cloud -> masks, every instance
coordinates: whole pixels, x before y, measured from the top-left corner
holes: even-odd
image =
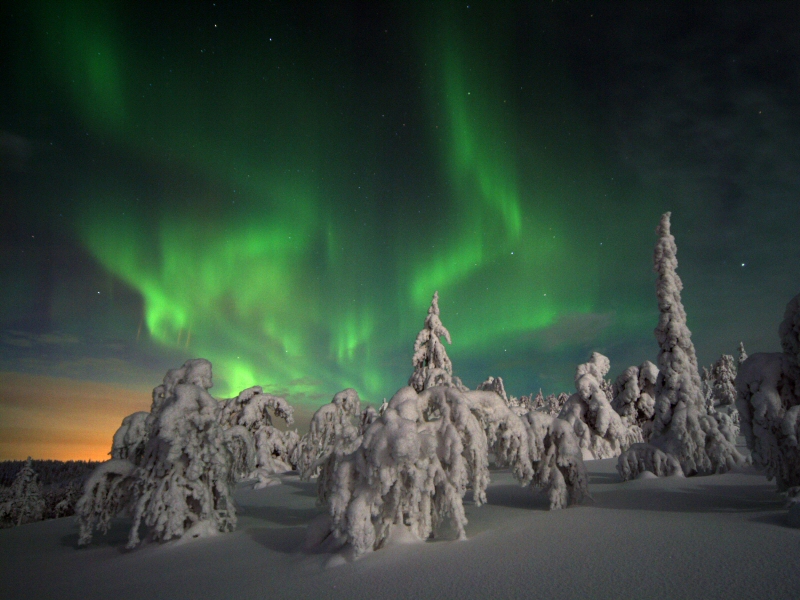
[[[593,344],[599,339],[601,334],[612,324],[612,313],[570,313],[560,317],[558,321],[553,325],[536,333],[534,342],[541,350],[557,350],[577,346],[585,346]]]

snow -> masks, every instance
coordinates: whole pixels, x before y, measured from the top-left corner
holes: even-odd
[[[146,543],[133,552],[124,551],[130,520],[115,518],[108,536],[97,535],[89,548],[77,549],[77,527],[73,517],[30,524],[0,531],[0,598],[125,599],[165,598],[203,600],[207,598],[530,598],[534,589],[540,598],[734,599],[747,598],[795,599],[800,586],[796,549],[800,540],[800,531],[788,527],[785,501],[763,475],[750,466],[708,477],[642,479],[621,483],[615,469],[615,459],[586,462],[594,502],[558,511],[548,511],[548,497],[519,486],[508,471],[494,471],[487,493],[489,503],[478,508],[467,498],[464,506],[469,523],[466,542],[455,541],[455,531],[435,541],[414,544],[392,543],[355,561],[339,554],[303,552],[306,528],[324,509],[316,506],[316,485],[293,474],[280,475],[283,485],[258,490],[241,483],[234,494],[240,510],[236,531],[181,543]]]

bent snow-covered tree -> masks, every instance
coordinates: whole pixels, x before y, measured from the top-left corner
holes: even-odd
[[[449,331],[445,328],[440,319],[440,310],[438,304],[438,290],[433,296],[423,328],[419,333],[414,343],[414,354],[412,360],[414,371],[407,383],[419,392],[429,387],[440,385],[454,386],[460,389],[466,389],[459,378],[453,376],[452,364],[448,356],[444,345],[441,340],[442,336],[450,344],[452,343]]]
[[[578,438],[584,459],[601,459],[617,456],[633,443],[642,441],[640,429],[628,427],[612,407],[604,390],[604,378],[610,367],[609,359],[600,353],[594,352],[588,362],[580,365],[576,368],[575,383],[577,392],[568,398],[562,409],[559,418],[568,422]]]
[[[288,426],[293,424],[293,409],[284,398],[264,393],[260,386],[255,386],[242,391],[238,396],[222,402],[219,419],[224,429],[229,433],[229,437],[237,437],[241,440],[239,448],[235,453],[240,463],[242,455],[246,453],[247,436],[241,436],[236,428],[244,428],[252,437],[255,447],[255,463],[253,469],[240,474],[240,479],[258,478],[257,489],[281,482],[274,475],[292,470],[294,466],[292,456],[299,441],[299,437],[296,431],[288,430],[284,432],[274,426],[269,410],[273,411],[274,417],[283,419]],[[248,470],[237,468],[237,472]]]
[[[235,462],[231,447],[232,438],[239,436],[247,439],[250,434],[244,427],[238,426],[235,436],[224,430],[219,419],[220,405],[207,391],[213,385],[211,363],[203,359],[195,359],[186,362],[181,368],[169,370],[162,384],[154,389],[152,410],[146,419],[145,446],[137,460],[138,452],[129,453],[125,459],[115,458],[100,465],[88,480],[76,508],[80,530],[79,544],[89,544],[94,529],[107,530],[111,518],[122,511],[134,516],[127,547],[138,545],[140,524],[145,523],[153,540],[162,541],[185,536],[194,537],[234,529],[236,518],[232,497],[235,480]],[[248,446],[253,447],[250,436]]]
[[[334,395],[330,403],[319,408],[312,417],[308,433],[302,437],[296,447],[293,458],[302,479],[307,480],[318,475],[322,465],[335,450],[345,454],[353,451],[360,440],[361,430],[358,424],[361,417],[361,401],[355,389],[348,388]],[[363,417],[365,421],[370,421],[374,418],[371,414]]]
[[[737,405],[741,420],[741,430],[745,437],[755,466],[765,471],[768,480],[775,479],[779,491],[785,493],[796,502],[800,501],[800,294],[788,303],[779,331],[783,353],[754,353],[742,362],[736,379]]]
[[[619,458],[618,469],[625,480],[635,477],[645,470],[659,475],[665,471],[658,466],[663,464],[662,454],[671,457],[679,463],[684,475],[721,473],[746,460],[735,448],[735,432],[707,412],[695,352],[681,299],[682,282],[676,271],[678,264],[675,240],[670,231],[670,213],[664,213],[656,231],[658,238],[654,253],[654,269],[657,275],[656,288],[660,316],[655,335],[660,347],[658,358],[659,373],[655,388],[655,414],[649,450],[636,443]]]
[[[499,466],[507,466],[521,483],[544,489],[548,493],[551,508],[562,508],[588,496],[588,480],[577,439],[569,424],[540,413],[530,413],[521,419],[495,391],[463,391],[450,386],[433,386],[418,393],[409,385],[396,393],[381,416],[366,430],[359,446],[351,454],[331,453],[320,475],[320,497],[329,507],[331,537],[351,546],[357,554],[381,547],[395,526],[404,526],[421,539],[429,537],[446,516],[450,518],[460,538],[465,536],[466,519],[461,501],[467,489],[471,488],[475,505],[486,503],[486,489],[489,482],[488,455],[491,450]]]
[[[449,404],[441,394],[434,397],[435,406],[427,407],[427,398],[421,398],[411,386],[402,388],[393,396],[384,412],[366,430],[358,447],[349,454],[332,453],[321,475],[322,497],[326,498],[330,517],[330,536],[349,545],[357,555],[382,547],[395,527],[405,527],[420,540],[428,539],[442,521],[449,517],[459,538],[464,538],[467,521],[463,508],[462,499],[470,482],[477,486],[475,503],[480,503],[488,476],[486,440],[480,425],[462,399]],[[423,415],[433,408],[439,418],[428,422]],[[470,465],[470,457],[478,462]]]
[[[114,459],[127,459],[134,463],[140,462],[143,456],[144,450],[148,440],[148,433],[147,424],[150,413],[142,411],[125,416],[120,427],[114,434],[112,443],[111,456]]]

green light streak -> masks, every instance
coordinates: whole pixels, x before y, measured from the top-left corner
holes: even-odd
[[[370,118],[384,113],[337,91],[348,87],[363,91],[364,82],[338,68],[347,60],[329,39],[313,46],[287,39],[265,49],[258,34],[219,45],[219,55],[201,54],[194,28],[165,52],[124,36],[122,8],[97,10],[92,3],[38,4],[40,44],[50,82],[58,84],[78,122],[126,160],[121,172],[136,164],[150,179],[146,182],[108,183],[116,174],[90,173],[86,178],[75,226],[80,241],[102,266],[142,295],[146,330],[157,343],[189,357],[204,356],[213,362],[217,396],[230,396],[253,384],[328,400],[336,391],[352,385],[369,402],[388,397],[408,379],[413,341],[435,290],[441,292],[443,319],[453,335],[452,359],[530,346],[565,316],[608,312],[605,265],[596,248],[594,200],[602,193],[599,160],[577,128],[567,144],[552,124],[526,125],[513,46],[513,10],[498,9],[498,19],[475,32],[462,18],[434,7],[417,21],[422,56],[414,68],[427,69],[420,91],[431,127],[417,134],[420,155],[401,158],[384,179],[369,180],[369,174],[382,170],[374,151],[391,145]],[[615,326],[632,328],[642,323],[640,306],[619,302]],[[553,122],[578,122],[581,116],[556,93]],[[530,85],[566,94],[558,75],[536,75]],[[408,165],[429,179],[428,188],[404,174]],[[434,199],[415,210],[405,210],[409,199],[423,199],[430,192]],[[607,232],[612,240],[630,233],[615,221]],[[577,170],[586,182],[572,187]]]

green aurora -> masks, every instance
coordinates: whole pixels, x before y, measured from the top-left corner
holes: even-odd
[[[134,4],[34,3],[26,14],[31,53],[15,65],[20,94],[40,110],[62,110],[73,129],[91,140],[100,162],[85,161],[83,173],[64,200],[69,233],[113,278],[142,297],[140,327],[129,327],[128,340],[150,339],[176,355],[206,357],[214,364],[217,396],[227,396],[256,384],[315,402],[326,401],[338,390],[352,385],[368,402],[391,396],[410,374],[412,346],[434,291],[440,292],[443,321],[454,338],[449,351],[457,373],[473,386],[489,375],[503,376],[514,394],[570,385],[572,370],[547,374],[529,362],[545,355],[570,358],[626,340],[649,339],[656,313],[650,270],[653,230],[664,207],[611,159],[591,100],[576,84],[556,32],[532,24],[524,36],[516,5],[466,11],[460,4],[385,8],[389,15],[367,33],[346,8],[315,17],[296,15],[289,3],[232,15],[207,2],[188,12],[165,9],[154,15]],[[544,10],[525,13],[523,21],[550,18]],[[353,41],[366,35],[371,55]]]

